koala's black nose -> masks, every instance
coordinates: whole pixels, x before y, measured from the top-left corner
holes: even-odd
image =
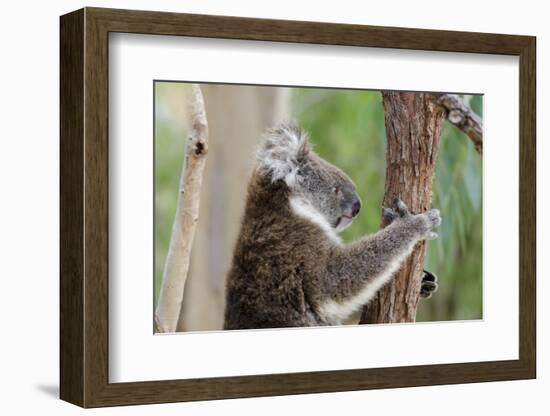
[[[359,199],[358,199],[353,203],[352,208],[352,217],[356,217],[359,212],[361,207],[361,203]]]

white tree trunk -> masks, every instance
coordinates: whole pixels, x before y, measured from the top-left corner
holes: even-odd
[[[190,132],[186,148],[185,161],[181,174],[179,194],[176,211],[169,248],[164,267],[163,279],[155,315],[155,332],[175,332],[182,306],[185,284],[188,273],[191,250],[199,215],[200,193],[208,146],[208,127],[202,94],[199,86],[193,86],[189,111],[191,117]]]
[[[210,154],[201,195],[201,217],[191,257],[191,264],[178,331],[203,330],[218,330],[222,328],[225,295],[224,282],[229,267],[243,212],[248,181],[255,161],[255,153],[259,140],[265,129],[288,118],[289,104],[289,91],[283,88],[217,85],[201,85],[204,95],[209,121],[209,138]]]

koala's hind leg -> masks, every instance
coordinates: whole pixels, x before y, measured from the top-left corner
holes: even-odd
[[[421,283],[421,287],[420,296],[426,299],[431,298],[433,293],[435,293],[438,289],[438,285],[437,281],[438,279],[436,275],[424,269],[424,275]]]

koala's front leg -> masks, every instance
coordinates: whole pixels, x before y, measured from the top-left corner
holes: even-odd
[[[396,200],[393,210],[384,210],[384,217],[391,215],[392,223],[373,235],[343,247],[335,247],[327,263],[328,272],[323,287],[328,307],[324,309],[327,314],[338,311],[339,316],[343,318],[344,312],[351,313],[362,305],[366,304],[400,267],[402,263],[411,253],[416,243],[422,240],[433,239],[438,237],[434,230],[441,222],[439,210],[435,209],[419,214],[411,214],[404,203],[400,200]]]

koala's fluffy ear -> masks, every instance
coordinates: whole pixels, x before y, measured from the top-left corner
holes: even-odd
[[[273,183],[279,180],[284,180],[289,187],[293,186],[296,181],[296,177],[300,162],[306,156],[309,151],[309,147],[307,134],[295,124],[285,124],[267,132],[264,143],[262,144],[257,153],[257,168],[259,173],[270,177]]]

